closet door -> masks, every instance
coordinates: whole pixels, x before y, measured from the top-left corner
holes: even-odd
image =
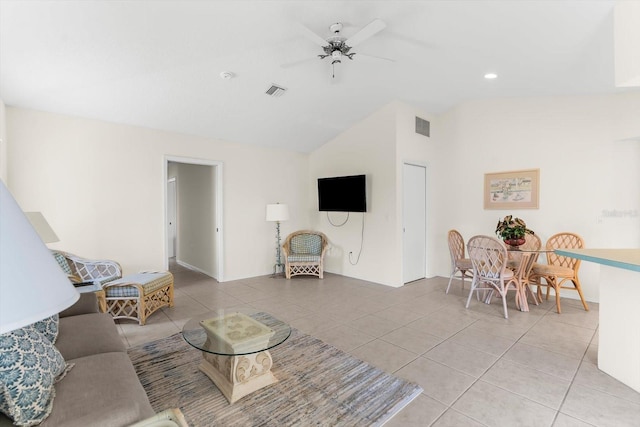
[[[403,167],[403,282],[406,283],[426,277],[426,167],[405,163]]]

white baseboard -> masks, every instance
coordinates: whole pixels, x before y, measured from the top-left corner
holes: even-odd
[[[204,274],[215,279],[215,277],[211,273],[189,264],[180,260],[176,259],[176,263],[181,266],[188,269]]]

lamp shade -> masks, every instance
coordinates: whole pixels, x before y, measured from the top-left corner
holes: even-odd
[[[266,221],[284,221],[289,219],[289,214],[288,205],[284,204],[276,203],[278,204],[268,204],[266,208]]]
[[[44,243],[52,243],[60,241],[60,240],[46,220],[41,212],[24,212],[29,221],[40,237]]]
[[[26,217],[2,181],[0,181],[0,334],[15,330],[58,313],[76,302],[80,296]]]

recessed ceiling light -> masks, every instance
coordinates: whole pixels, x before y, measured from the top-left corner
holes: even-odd
[[[496,79],[498,77],[497,74],[493,73],[488,73],[484,75],[484,78],[487,79]]]
[[[234,75],[232,72],[224,71],[220,73],[220,76],[221,78],[226,80],[231,79],[235,76]]]

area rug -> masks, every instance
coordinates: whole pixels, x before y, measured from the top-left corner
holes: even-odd
[[[180,408],[191,426],[381,426],[422,392],[421,387],[389,374],[313,337],[293,329],[290,338],[282,344],[270,350],[274,363],[272,371],[279,381],[247,396],[231,405],[207,376],[197,368],[202,357],[201,352],[189,346],[179,334],[131,348],[129,354],[152,406],[157,412],[169,408]]]

